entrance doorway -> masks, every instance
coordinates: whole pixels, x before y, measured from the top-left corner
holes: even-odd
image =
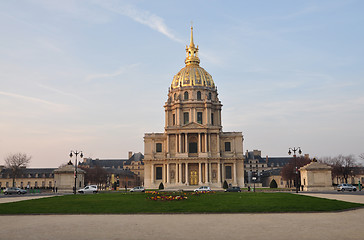
[[[192,170],[191,172],[190,170],[190,185],[197,185],[198,183],[198,174],[196,170]]]

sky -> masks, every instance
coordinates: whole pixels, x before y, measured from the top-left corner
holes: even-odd
[[[4,1],[0,2],[0,165],[4,164],[4,158],[12,153],[23,152],[32,156],[30,167],[57,167],[69,161],[69,150],[82,151],[85,157],[105,159],[127,158],[129,151],[144,153],[143,133],[164,132],[164,105],[173,76],[184,66],[185,46],[189,43],[191,21],[194,28],[194,41],[199,47],[201,66],[211,74],[218,89],[219,97],[223,105],[222,115],[223,131],[233,131],[242,132],[244,136],[244,151],[257,149],[262,151],[263,156],[286,156],[289,148],[300,147],[304,154],[317,157],[355,154],[356,158],[364,152],[364,1],[356,0],[288,1],[166,1],[135,0],[131,1],[111,1],[107,0],[73,1],[24,0]]]

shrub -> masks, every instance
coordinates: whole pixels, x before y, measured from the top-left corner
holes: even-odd
[[[164,186],[162,182],[161,182],[159,186],[159,190],[165,189],[164,188]]]
[[[270,188],[277,188],[278,186],[276,181],[274,180],[276,179],[272,179],[272,181],[270,183]]]
[[[226,180],[225,180],[223,184],[223,188],[226,189],[228,188],[228,184]]]

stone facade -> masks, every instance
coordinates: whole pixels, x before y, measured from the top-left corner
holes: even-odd
[[[59,168],[55,170],[54,171],[54,184],[58,192],[73,192],[73,190],[75,183],[75,169],[74,165],[66,165],[64,166]],[[84,171],[78,167],[77,171],[77,175],[76,190],[77,190],[84,187]]]
[[[235,186],[244,186],[244,173],[243,136],[241,132],[223,132],[221,122],[221,111],[222,105],[218,97],[217,89],[210,74],[199,66],[198,49],[193,42],[192,27],[190,45],[186,47],[186,54],[185,67],[181,69],[179,73],[175,75],[168,93],[168,99],[164,106],[165,110],[165,133],[146,133],[144,137],[144,184],[146,188],[157,188],[162,182],[166,188],[175,188],[182,189],[191,185],[198,186],[205,185],[221,189],[224,181]]]
[[[317,162],[312,162],[300,168],[301,182],[304,191],[319,191],[332,190],[334,189],[332,183],[331,171],[331,167],[325,164]]]

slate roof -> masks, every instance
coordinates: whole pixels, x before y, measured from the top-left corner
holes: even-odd
[[[262,157],[259,155],[254,155],[254,152],[252,151],[246,153],[244,162],[245,164],[249,164],[249,161],[252,160],[258,160],[258,164],[264,164],[266,163],[268,164],[268,167],[282,167],[284,166],[291,161],[292,157],[269,157],[268,155],[268,163],[267,163],[266,158],[267,157]]]
[[[131,162],[134,161],[141,161],[142,165],[144,165],[143,158],[144,160],[144,156],[143,154],[139,152],[140,153],[134,153],[132,157],[125,162],[124,161],[124,165],[131,165]]]
[[[48,178],[52,178],[53,176],[53,171],[56,169],[54,168],[23,168],[22,171],[22,175],[19,177],[28,178],[44,178],[44,177]],[[11,176],[11,169],[5,168],[0,172],[0,178],[7,178]]]

